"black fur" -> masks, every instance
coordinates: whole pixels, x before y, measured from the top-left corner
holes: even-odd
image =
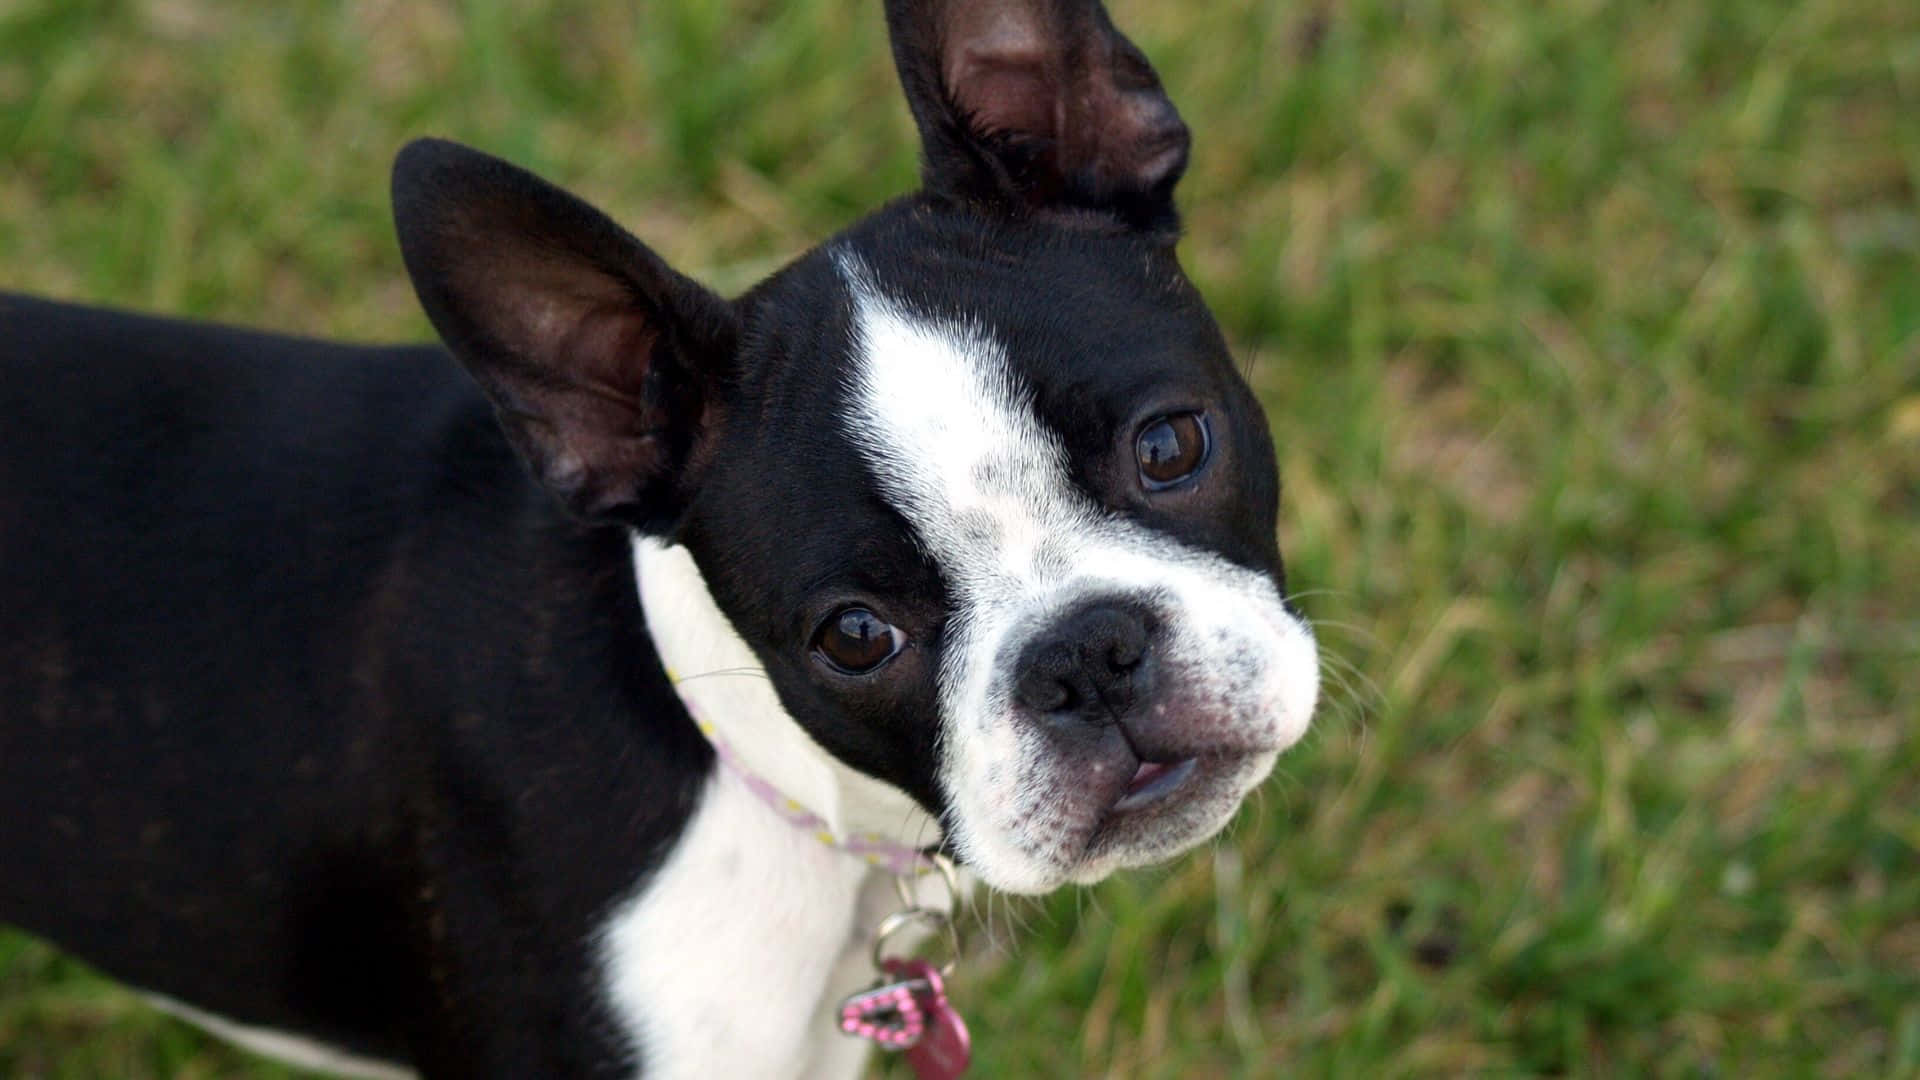
[[[637,601],[624,530],[579,524],[527,477],[474,385],[439,348],[352,348],[5,296],[0,309],[0,619],[0,917],[54,940],[128,982],[246,1022],[288,1028],[376,1056],[414,1059],[428,1076],[608,1076],[617,1050],[596,1014],[583,932],[677,836],[712,759],[653,658]]]

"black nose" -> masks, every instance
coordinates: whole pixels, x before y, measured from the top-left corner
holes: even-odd
[[[1015,669],[1014,696],[1019,704],[1057,720],[1077,719],[1095,723],[1117,722],[1148,689],[1150,630],[1145,619],[1123,603],[1102,602],[1075,609],[1029,643],[1020,656]]]

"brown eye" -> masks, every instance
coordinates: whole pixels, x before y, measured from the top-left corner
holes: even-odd
[[[1195,411],[1159,417],[1145,425],[1136,438],[1136,456],[1143,483],[1150,491],[1167,488],[1195,474],[1207,461],[1210,447],[1207,428],[1203,416]]]
[[[848,607],[830,617],[815,635],[814,650],[826,663],[845,674],[863,674],[878,668],[895,656],[904,643],[904,634],[863,607]]]

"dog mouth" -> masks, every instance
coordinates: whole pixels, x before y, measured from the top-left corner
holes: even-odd
[[[1157,762],[1138,758],[1124,786],[1114,782],[1115,794],[1089,792],[1090,799],[1082,805],[1086,832],[1057,837],[1060,846],[1056,850],[1069,879],[1088,885],[1117,869],[1162,861],[1180,853],[1221,827],[1253,783],[1262,778],[1274,755],[1203,751],[1183,758],[1161,753]]]
[[[1171,795],[1185,784],[1197,767],[1198,759],[1193,756],[1172,762],[1141,761],[1118,801],[1111,808],[1111,813],[1124,813],[1148,807]]]

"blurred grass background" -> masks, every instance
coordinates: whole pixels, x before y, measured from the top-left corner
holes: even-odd
[[[1215,851],[1042,903],[989,903],[956,991],[978,1036],[979,1076],[1920,1076],[1920,25],[1915,0],[1221,0],[1181,4],[1116,0],[1115,17],[1150,53],[1197,134],[1183,256],[1241,350],[1270,409],[1286,483],[1283,548],[1327,650],[1328,695],[1316,729]],[[874,2],[468,1],[0,0],[0,287],[358,340],[426,337],[391,236],[385,192],[390,156],[410,135],[448,134],[517,160],[588,196],[696,277],[736,290],[914,180],[914,151]],[[0,933],[0,1075],[11,1077],[287,1077],[155,1015],[43,945]]]

